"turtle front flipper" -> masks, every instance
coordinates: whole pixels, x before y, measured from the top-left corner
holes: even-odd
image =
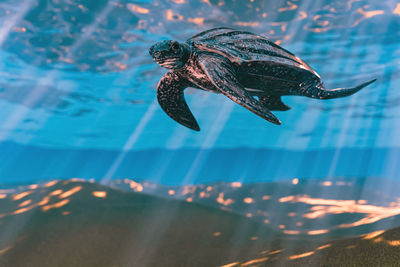
[[[247,92],[245,88],[240,84],[237,78],[232,65],[228,60],[221,56],[214,54],[209,54],[203,53],[198,56],[198,63],[214,86],[223,94],[232,100],[237,103],[259,116],[272,123],[279,125],[281,124],[280,120],[265,107]]]
[[[200,131],[198,124],[185,101],[183,90],[188,86],[186,82],[179,77],[176,73],[172,72],[168,72],[159,82],[157,88],[157,98],[160,105],[167,115],[177,122],[191,129],[196,131]]]
[[[290,106],[288,106],[283,103],[281,99],[281,96],[259,96],[259,99],[262,105],[270,110],[282,111],[286,111],[290,109]]]

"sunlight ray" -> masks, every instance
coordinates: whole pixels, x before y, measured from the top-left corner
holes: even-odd
[[[127,153],[132,149],[139,138],[143,132],[143,131],[153,116],[158,107],[158,101],[155,99],[148,108],[139,123],[129,137],[120,152],[118,156],[113,162],[103,177],[100,182],[103,184],[107,184],[111,180],[126,156]]]
[[[0,48],[6,40],[10,32],[11,32],[15,25],[17,25],[29,10],[31,8],[35,1],[33,0],[26,0],[15,10],[17,10],[15,14],[5,20],[3,25],[0,29]]]
[[[16,109],[3,123],[2,128],[7,129],[7,132],[2,132],[0,135],[0,141],[4,140],[12,133],[13,129],[19,125],[22,120],[26,117],[30,110],[24,106],[33,106],[34,103],[38,102],[48,89],[41,88],[41,84],[53,84],[57,80],[57,76],[60,74],[60,70],[51,70],[45,77],[41,77],[35,87],[31,91],[28,96],[26,96],[22,102],[25,105],[20,105],[15,108]],[[88,27],[88,30],[82,33],[78,39],[77,37],[77,42],[73,44],[69,50],[68,55],[70,55],[78,49],[83,43],[85,41],[90,38],[96,28],[101,21],[112,11],[113,5],[109,3],[104,9],[101,13],[98,19]],[[47,114],[45,119],[43,115],[41,122],[43,126],[50,114]],[[26,73],[33,72],[33,70],[28,69]]]

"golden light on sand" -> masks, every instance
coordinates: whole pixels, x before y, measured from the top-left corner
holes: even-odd
[[[212,187],[212,186],[208,186],[206,189],[206,191],[210,192],[210,190],[211,192],[213,188]]]
[[[338,200],[330,199],[312,198],[306,195],[301,196],[288,196],[280,198],[278,202],[289,202],[294,203],[299,202],[311,205],[310,212],[302,216],[308,219],[312,219],[321,218],[328,214],[358,213],[364,214],[367,216],[353,223],[342,224],[337,227],[342,228],[346,228],[358,226],[373,223],[383,219],[395,216],[400,214],[400,203],[395,202],[391,203],[390,207],[367,205],[365,200]]]
[[[297,215],[296,214],[295,212],[289,212],[288,215],[289,217],[293,217]]]
[[[28,205],[33,201],[29,199],[30,200],[26,200],[19,204],[18,207],[23,207]]]
[[[127,179],[125,179],[124,182],[129,184],[130,188],[134,190],[135,192],[139,192],[143,191],[143,186],[141,184],[131,180]]]
[[[246,217],[249,218],[253,217],[253,214],[251,213],[246,213]]]
[[[231,204],[235,202],[233,200],[228,198],[228,199],[225,200],[224,197],[224,193],[219,193],[219,197],[218,195],[217,201],[218,203],[223,205],[226,206],[230,205]]]
[[[306,233],[309,235],[318,235],[325,234],[329,232],[329,230],[325,229],[321,229],[319,230],[311,230]]]
[[[38,184],[33,184],[28,187],[33,190],[33,189],[37,189],[38,188]]]
[[[59,198],[66,198],[80,191],[81,189],[82,191],[82,186],[76,186],[71,189],[59,195]]]
[[[267,200],[271,199],[271,196],[269,195],[264,195],[262,198],[262,200]]]
[[[175,195],[175,191],[171,189],[171,190],[168,191],[168,194],[171,195]]]
[[[317,250],[321,250],[331,247],[331,244],[327,244],[322,246],[321,246],[317,248]]]
[[[332,186],[332,182],[330,181],[325,181],[321,183],[322,186],[326,186],[327,187]]]
[[[312,255],[316,252],[312,251],[311,252],[301,253],[303,254],[293,255],[288,258],[291,260],[307,257]]]
[[[44,187],[51,187],[55,185],[58,181],[59,180],[55,180],[51,181],[45,184]]]
[[[45,196],[39,203],[36,204],[40,206],[45,205],[50,201],[50,197],[49,196]]]
[[[62,193],[63,191],[60,189],[53,191],[48,195],[53,196],[58,195]]]
[[[133,12],[143,14],[148,14],[149,12],[149,10],[147,9],[134,4],[128,3],[127,6],[128,9]]]
[[[107,192],[105,191],[94,191],[93,190],[92,195],[99,198],[106,198],[107,196]]]
[[[282,202],[286,202],[293,201],[295,198],[295,196],[289,196],[285,197],[281,197],[279,200],[279,202],[284,203]]]
[[[81,178],[72,178],[68,181],[75,182],[86,182],[86,180]]]
[[[253,198],[249,197],[247,197],[243,199],[243,202],[247,204],[252,204],[254,202]]]
[[[282,252],[284,250],[275,250],[277,251],[273,251],[268,254],[271,255],[277,254]]]
[[[193,200],[193,198],[191,197],[189,197],[185,200],[188,202],[192,202]]]
[[[187,185],[185,186],[184,187],[182,193],[182,195],[193,194],[195,191],[196,190],[196,186],[193,186]]]
[[[266,224],[268,224],[270,221],[267,219],[265,219],[264,222]]]
[[[13,196],[12,199],[14,200],[18,200],[23,198],[27,196],[33,192],[31,191],[27,191],[20,193]]]
[[[26,207],[13,211],[15,212],[11,213],[14,214],[14,215],[23,213],[32,209],[36,206],[34,205]]]
[[[340,205],[345,206],[349,205],[353,205],[357,202],[354,200],[338,200],[330,199],[312,198],[306,195],[302,195],[304,196],[291,196],[283,197],[278,200],[281,202],[289,202],[289,201],[293,203],[298,202],[300,202],[311,205]]]
[[[202,198],[206,198],[210,197],[210,194],[203,191],[199,193],[199,197]]]
[[[363,239],[370,240],[368,239],[372,239],[384,233],[386,231],[381,230],[380,231],[376,231],[363,235]]]
[[[0,255],[4,254],[6,252],[15,246],[13,245],[9,245],[11,246],[8,246],[2,249],[0,249]]]
[[[393,12],[393,14],[396,14],[400,16],[400,3],[397,3],[397,4]]]
[[[242,183],[240,182],[232,182],[231,185],[231,187],[238,188],[242,187]]]
[[[389,241],[388,239],[387,244],[389,244],[391,246],[400,246],[400,240],[393,240]]]
[[[7,194],[0,194],[0,199],[3,199],[7,197]]]
[[[300,231],[296,230],[284,230],[283,233],[290,235],[296,235],[300,234]]]
[[[400,214],[400,207],[395,208],[387,207],[380,207],[369,205],[364,205],[364,208],[360,205],[358,205],[362,207],[357,207],[357,211],[354,212],[362,213],[366,213],[367,217],[364,218],[357,221],[353,223],[346,224],[342,224],[337,227],[341,228],[346,228],[369,224],[379,221],[386,218],[396,216]]]
[[[281,225],[283,224],[279,225],[280,230],[281,229],[285,229],[285,225]]]
[[[69,203],[70,200],[69,199],[65,199],[56,203],[47,205],[42,207],[42,211],[46,212],[47,211],[54,208],[59,208],[63,206],[64,206]]]
[[[244,262],[246,263],[241,264],[241,266],[248,266],[256,264],[267,261],[269,259],[268,257],[264,257],[264,258],[255,259],[250,261]]]
[[[239,262],[232,262],[234,263],[230,263],[225,265],[219,266],[222,267],[232,267],[237,266],[241,263]]]

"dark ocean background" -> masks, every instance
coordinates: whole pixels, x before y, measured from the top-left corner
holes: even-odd
[[[86,177],[101,182],[107,182],[114,177],[121,178],[134,176],[136,180],[147,181],[169,185],[196,184],[225,181],[229,182],[240,181],[249,183],[256,182],[267,182],[299,178],[306,179],[310,178],[331,179],[338,177],[358,178],[365,177],[388,179],[396,181],[395,173],[400,173],[400,165],[398,161],[400,154],[400,149],[373,148],[352,148],[313,150],[293,150],[273,149],[235,148],[205,149],[187,148],[176,150],[154,149],[131,151],[124,153],[124,157],[113,171],[112,178],[106,175],[116,158],[121,158],[120,153],[114,150],[42,148],[31,146],[20,146],[13,143],[3,143],[0,147],[2,152],[7,155],[0,159],[3,165],[0,171],[3,183],[25,183],[39,181],[45,181],[55,177],[65,179],[73,177]]]

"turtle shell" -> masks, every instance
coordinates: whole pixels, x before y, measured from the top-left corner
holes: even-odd
[[[310,72],[319,78],[319,76],[311,67],[298,57],[263,36],[257,35],[250,32],[241,31],[226,27],[221,27],[208,30],[195,35],[186,41],[186,42],[197,50],[216,53],[227,58],[233,63],[241,64],[245,62],[254,61],[264,61],[269,64],[275,64],[284,65],[290,68],[299,68]]]

